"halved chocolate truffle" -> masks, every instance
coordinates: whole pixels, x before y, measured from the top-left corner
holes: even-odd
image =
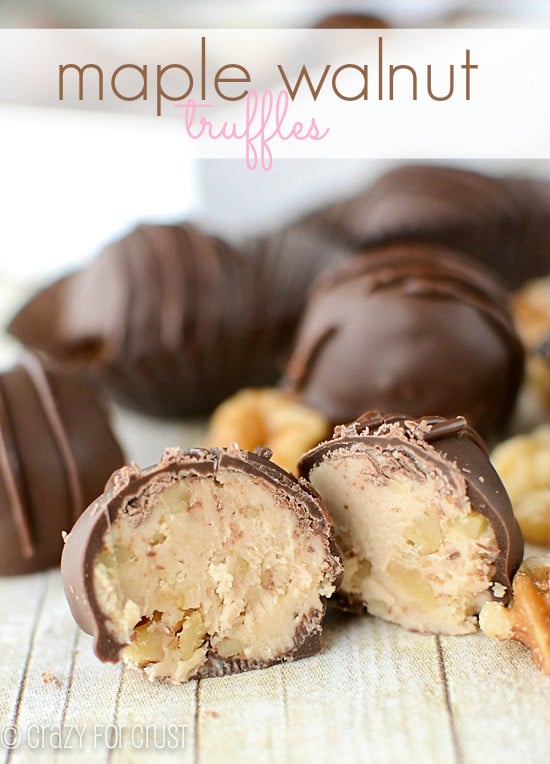
[[[503,432],[512,409],[522,377],[524,352],[512,320],[506,293],[495,278],[475,261],[435,245],[413,243],[380,248],[332,269],[322,276],[310,296],[286,371],[285,384],[298,394],[305,403],[320,410],[334,424],[353,420],[367,409],[404,410],[409,416],[421,416],[426,412],[436,412],[445,416],[463,415],[486,439],[494,439]]]
[[[461,417],[451,420],[435,417],[415,420],[371,411],[352,424],[336,428],[333,438],[304,454],[298,469],[318,492],[332,516],[344,559],[344,578],[335,600],[346,609],[361,610],[364,606],[372,614],[417,631],[447,634],[465,634],[477,629],[477,616],[483,604],[492,599],[506,603],[511,595],[511,580],[522,559],[523,539],[505,489],[491,465],[482,441]]]
[[[95,651],[101,660],[115,662],[122,659],[127,665],[141,669],[149,679],[166,679],[178,684],[192,678],[220,675],[263,667],[319,652],[324,599],[332,594],[341,572],[339,553],[333,542],[332,524],[315,493],[261,455],[244,452],[235,446],[227,449],[168,449],[159,464],[143,471],[135,466],[122,468],[112,476],[103,495],[83,514],[67,538],[62,563],[64,586],[74,617],[81,627],[95,637]]]
[[[37,572],[59,564],[62,548],[62,531],[70,528],[84,509],[101,490],[110,474],[124,463],[123,454],[110,428],[107,411],[95,386],[80,377],[46,367],[37,356],[26,354],[18,365],[0,375],[0,576]]]
[[[13,319],[8,330],[26,345],[42,351],[67,366],[81,370],[106,387],[116,399],[143,412],[161,416],[197,416],[211,411],[217,404],[243,386],[271,385],[280,374],[279,360],[287,350],[304,303],[303,277],[299,291],[266,250],[263,257],[254,258],[188,224],[176,225],[142,225],[107,248],[85,268],[58,281],[36,294]]]

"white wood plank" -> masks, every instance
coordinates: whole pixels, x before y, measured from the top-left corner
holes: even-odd
[[[199,684],[198,720],[197,739],[198,749],[197,764],[225,764],[233,759],[241,764],[282,764],[287,761],[285,754],[286,732],[284,693],[280,665],[268,669],[252,671],[237,675],[203,680]]]
[[[525,649],[514,643],[496,643],[482,635],[439,639],[413,634],[375,619],[330,614],[325,631],[325,649],[322,655],[262,671],[174,687],[166,684],[150,684],[133,672],[122,673],[120,667],[100,663],[93,653],[91,638],[76,630],[64,601],[58,572],[40,575],[0,580],[0,724],[16,721],[22,731],[33,722],[53,731],[63,721],[65,738],[73,726],[72,751],[55,752],[50,744],[32,754],[33,762],[129,762],[155,758],[150,737],[148,750],[125,730],[135,725],[186,725],[182,748],[158,751],[163,760],[211,764],[234,760],[242,763],[366,762],[370,764],[400,762],[485,764],[496,759],[503,764],[547,764],[550,748],[550,679],[539,674]],[[110,751],[105,742],[108,725],[118,734],[121,748]],[[9,756],[10,764],[29,760],[23,749]],[[50,682],[42,680],[46,671],[56,679]],[[74,736],[82,733],[82,748]],[[454,731],[459,745],[452,744]]]
[[[550,759],[550,677],[541,675],[532,662],[526,649],[514,642],[496,642],[479,633],[466,637],[448,637],[441,640],[453,717],[464,759],[469,764],[484,764],[498,759],[499,764],[547,764]]]
[[[163,762],[194,762],[196,757],[195,746],[196,681],[180,686],[176,686],[160,682],[153,683],[146,681],[136,671],[126,670],[123,674],[114,722],[120,733],[123,746],[122,750],[114,750],[111,759],[112,764],[126,762],[128,755],[135,754],[137,762],[158,755]]]
[[[287,745],[289,762],[311,761],[333,763],[336,753],[339,761],[368,762],[437,762],[441,764],[455,761],[451,726],[438,664],[435,638],[406,632],[398,627],[373,618],[333,614],[329,621],[325,640],[326,648],[323,654],[302,664],[297,662],[284,667],[288,713]]]
[[[43,576],[47,586],[43,599],[33,641],[33,648],[28,660],[25,684],[17,721],[22,744],[13,754],[11,759],[14,763],[27,761],[31,753],[35,761],[49,760],[56,748],[71,742],[62,734],[58,734],[61,724],[73,665],[73,650],[78,633],[64,596],[58,571],[51,571]]]
[[[82,737],[82,744],[70,753],[71,763],[80,762],[93,764],[108,761],[110,755],[108,731],[113,724],[121,674],[121,666],[101,663],[93,653],[92,638],[80,632],[75,648],[74,664],[63,721],[64,729],[75,729]],[[60,753],[58,761],[65,761],[67,756]]]
[[[29,655],[33,645],[36,630],[48,581],[46,576],[35,575],[0,579],[0,722],[2,726],[16,722],[19,714],[26,675]]]

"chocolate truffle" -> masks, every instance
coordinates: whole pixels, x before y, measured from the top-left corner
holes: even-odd
[[[322,276],[310,297],[287,368],[285,382],[307,404],[320,410],[334,424],[353,420],[363,412],[373,408],[404,411],[411,416],[422,416],[426,411],[449,416],[463,415],[485,438],[494,439],[502,433],[512,409],[522,375],[524,353],[507,304],[507,296],[494,277],[474,261],[437,246],[414,243],[381,248],[336,267]]]
[[[524,211],[524,225],[518,234],[517,243],[517,254],[514,262],[510,262],[505,270],[510,273],[506,280],[510,286],[514,287],[536,277],[550,277],[550,254],[548,244],[550,237],[550,181],[532,178],[508,177],[502,179]],[[496,258],[494,267],[497,271],[500,267],[498,258]]]
[[[289,262],[284,269],[275,261],[270,247],[262,248],[263,256],[255,258],[256,245],[242,252],[190,225],[142,225],[106,249],[84,269],[63,278],[35,295],[14,317],[8,330],[25,344],[43,351],[57,361],[81,370],[106,387],[116,399],[143,412],[161,416],[201,415],[212,410],[218,403],[242,387],[272,384],[280,374],[279,360],[287,350],[303,306],[306,280],[309,286],[310,272]],[[302,274],[295,284],[290,275],[298,270]]]
[[[465,252],[497,271],[508,287],[516,287],[528,279],[548,274],[550,270],[550,260],[547,243],[550,232],[550,183],[535,180],[499,178],[452,167],[414,165],[399,167],[381,176],[372,186],[348,199],[331,205],[324,210],[325,223],[341,240],[358,249],[365,249],[388,243],[406,240],[432,242]]]
[[[18,365],[0,375],[0,576],[37,572],[59,564],[62,547],[62,531],[70,528],[87,505],[101,490],[110,474],[124,463],[123,455],[110,428],[107,412],[95,387],[89,382],[74,375],[46,368],[38,357],[28,354],[23,357]]]
[[[463,634],[475,631],[480,607],[492,598],[505,603],[511,596],[511,580],[522,559],[523,541],[506,492],[491,464],[482,441],[461,417],[452,420],[436,417],[412,420],[404,416],[369,412],[352,424],[336,428],[333,438],[306,453],[299,464],[300,471],[318,492],[332,516],[344,559],[344,578],[337,597],[344,609],[362,609],[412,630],[446,634]]]
[[[250,239],[243,246],[250,266],[251,290],[255,299],[250,308],[249,320],[256,328],[253,353],[271,353],[271,364],[278,372],[279,377],[288,358],[297,328],[313,283],[326,269],[346,261],[355,254],[352,248],[332,238],[323,218],[313,212],[306,218],[294,221],[281,230],[266,236]]]
[[[347,12],[349,13],[337,13],[325,16],[315,24],[314,28],[321,29],[382,29],[387,28],[387,24],[377,16],[361,13]]]
[[[112,476],[103,494],[88,508],[67,537],[62,562],[63,579],[68,600],[77,623],[95,638],[95,652],[102,661],[119,662],[141,669],[148,679],[164,679],[177,683],[200,677],[217,676],[271,665],[319,652],[324,599],[331,595],[342,572],[338,549],[334,546],[332,524],[315,493],[265,458],[266,454],[245,453],[236,446],[225,449],[168,449],[159,464],[143,471],[135,466],[122,468]]]

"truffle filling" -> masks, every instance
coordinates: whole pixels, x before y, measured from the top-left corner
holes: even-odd
[[[473,510],[467,495],[465,481],[458,469],[445,470],[403,447],[394,449],[356,445],[351,449],[332,450],[309,474],[310,482],[320,494],[333,518],[344,559],[344,579],[339,591],[352,601],[364,603],[370,613],[416,631],[449,634],[465,634],[476,630],[478,613],[483,603],[490,599],[498,548],[493,530],[486,517]]]
[[[94,592],[113,640],[124,646],[120,654],[126,664],[142,668],[150,679],[165,678],[181,683],[194,675],[204,662],[245,662],[251,667],[291,657],[308,635],[320,631],[320,621],[324,608],[321,598],[333,593],[332,573],[324,536],[317,535],[305,509],[285,492],[256,478],[228,469],[218,469],[216,478],[193,475],[164,475],[151,482],[124,507],[105,532],[103,547],[93,563]]]

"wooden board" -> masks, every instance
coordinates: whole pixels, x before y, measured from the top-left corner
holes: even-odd
[[[322,655],[260,671],[177,686],[145,681],[135,672],[100,663],[93,654],[91,639],[76,628],[66,604],[58,571],[0,581],[0,749],[8,763],[32,761],[129,762],[155,759],[203,764],[241,762],[250,764],[360,762],[477,763],[498,762],[545,764],[550,760],[550,678],[539,675],[521,645],[496,643],[479,634],[450,638],[414,634],[377,619],[328,613]],[[18,729],[18,746],[8,751],[11,724]]]

